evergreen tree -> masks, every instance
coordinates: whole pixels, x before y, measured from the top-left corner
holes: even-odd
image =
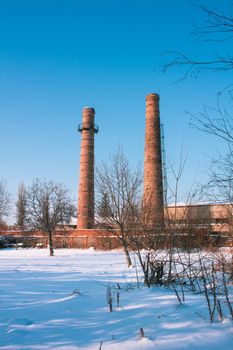
[[[107,193],[104,193],[102,196],[98,209],[98,213],[99,217],[103,219],[108,219],[106,218],[111,217],[112,213],[109,201],[109,197]]]
[[[16,204],[16,213],[17,225],[21,227],[23,227],[25,226],[26,214],[26,189],[24,183],[20,183],[18,189],[18,198]]]

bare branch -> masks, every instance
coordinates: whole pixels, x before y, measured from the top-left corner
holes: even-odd
[[[179,51],[169,51],[162,53],[168,57],[168,63],[164,64],[162,69],[164,73],[169,69],[174,67],[179,68],[185,68],[185,73],[178,81],[182,80],[190,76],[196,78],[200,71],[205,70],[210,70],[214,72],[227,72],[233,70],[233,55],[223,52],[223,48],[219,48],[221,53],[214,54],[209,58],[203,60],[203,59],[192,58]],[[192,5],[198,8],[205,16],[204,24],[200,26],[195,26],[191,33],[198,36],[200,38],[204,38],[205,41],[214,41],[220,43],[222,43],[233,38],[233,18],[230,10],[228,15],[223,14],[204,5],[198,5],[192,2]]]

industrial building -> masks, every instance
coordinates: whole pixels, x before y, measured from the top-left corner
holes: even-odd
[[[166,232],[168,225],[174,230],[190,227],[196,232],[202,230],[205,234],[219,236],[232,237],[232,216],[233,212],[231,204],[200,204],[188,205],[164,206],[163,174],[161,140],[160,112],[159,107],[159,95],[154,93],[146,95],[146,111],[145,134],[144,161],[144,187],[143,200],[145,205],[149,205],[151,213],[150,218],[150,225],[151,229],[159,230],[162,232]],[[81,135],[80,162],[80,168],[78,192],[77,224],[67,226],[65,231],[58,228],[55,234],[54,245],[65,247],[88,247],[92,246],[110,248],[117,246],[119,244],[116,238],[112,232],[107,232],[95,225],[94,200],[94,139],[99,130],[98,125],[95,124],[95,109],[90,107],[84,107],[82,114],[82,122],[77,129]],[[32,232],[14,227],[0,230],[0,236],[7,236],[14,237],[19,241],[26,241],[32,245],[40,244],[47,245],[47,237],[41,232]]]

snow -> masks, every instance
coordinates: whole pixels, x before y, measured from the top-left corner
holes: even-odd
[[[174,292],[163,287],[149,288],[141,286],[137,288],[136,272],[135,268],[127,269],[123,254],[119,251],[103,252],[92,249],[85,250],[69,249],[55,250],[55,257],[50,257],[47,249],[5,249],[0,251],[0,349],[15,350],[46,350],[50,349],[69,350],[77,349],[88,350],[98,350],[102,341],[102,350],[168,350],[177,349],[204,350],[208,349],[217,350],[233,350],[233,322],[228,318],[221,322],[210,323],[206,303],[203,295],[186,294],[186,302],[183,306],[179,304]],[[108,286],[113,292],[113,312],[110,313],[106,298],[106,293]],[[116,304],[116,296],[120,292],[119,308]],[[140,338],[140,327],[144,330],[145,338]]]

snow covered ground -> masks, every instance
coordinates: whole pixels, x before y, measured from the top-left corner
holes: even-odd
[[[142,286],[137,288],[135,268],[127,269],[123,255],[120,251],[100,252],[92,249],[86,250],[65,249],[55,250],[55,257],[48,257],[48,250],[28,249],[19,250],[0,250],[0,349],[17,350],[35,349],[39,350],[50,349],[69,350],[74,349],[99,350],[102,341],[102,350],[147,350],[151,349],[160,350],[185,349],[196,350],[233,350],[233,322],[229,319],[211,324],[209,320],[208,312],[204,296],[190,294],[186,295],[186,305],[180,305],[173,291],[161,287],[148,289]],[[113,311],[111,314],[105,297],[108,286],[112,289],[113,299]],[[140,327],[144,330],[145,338],[140,338],[139,333]],[[120,292],[119,301],[119,307],[117,307],[117,292]]]

